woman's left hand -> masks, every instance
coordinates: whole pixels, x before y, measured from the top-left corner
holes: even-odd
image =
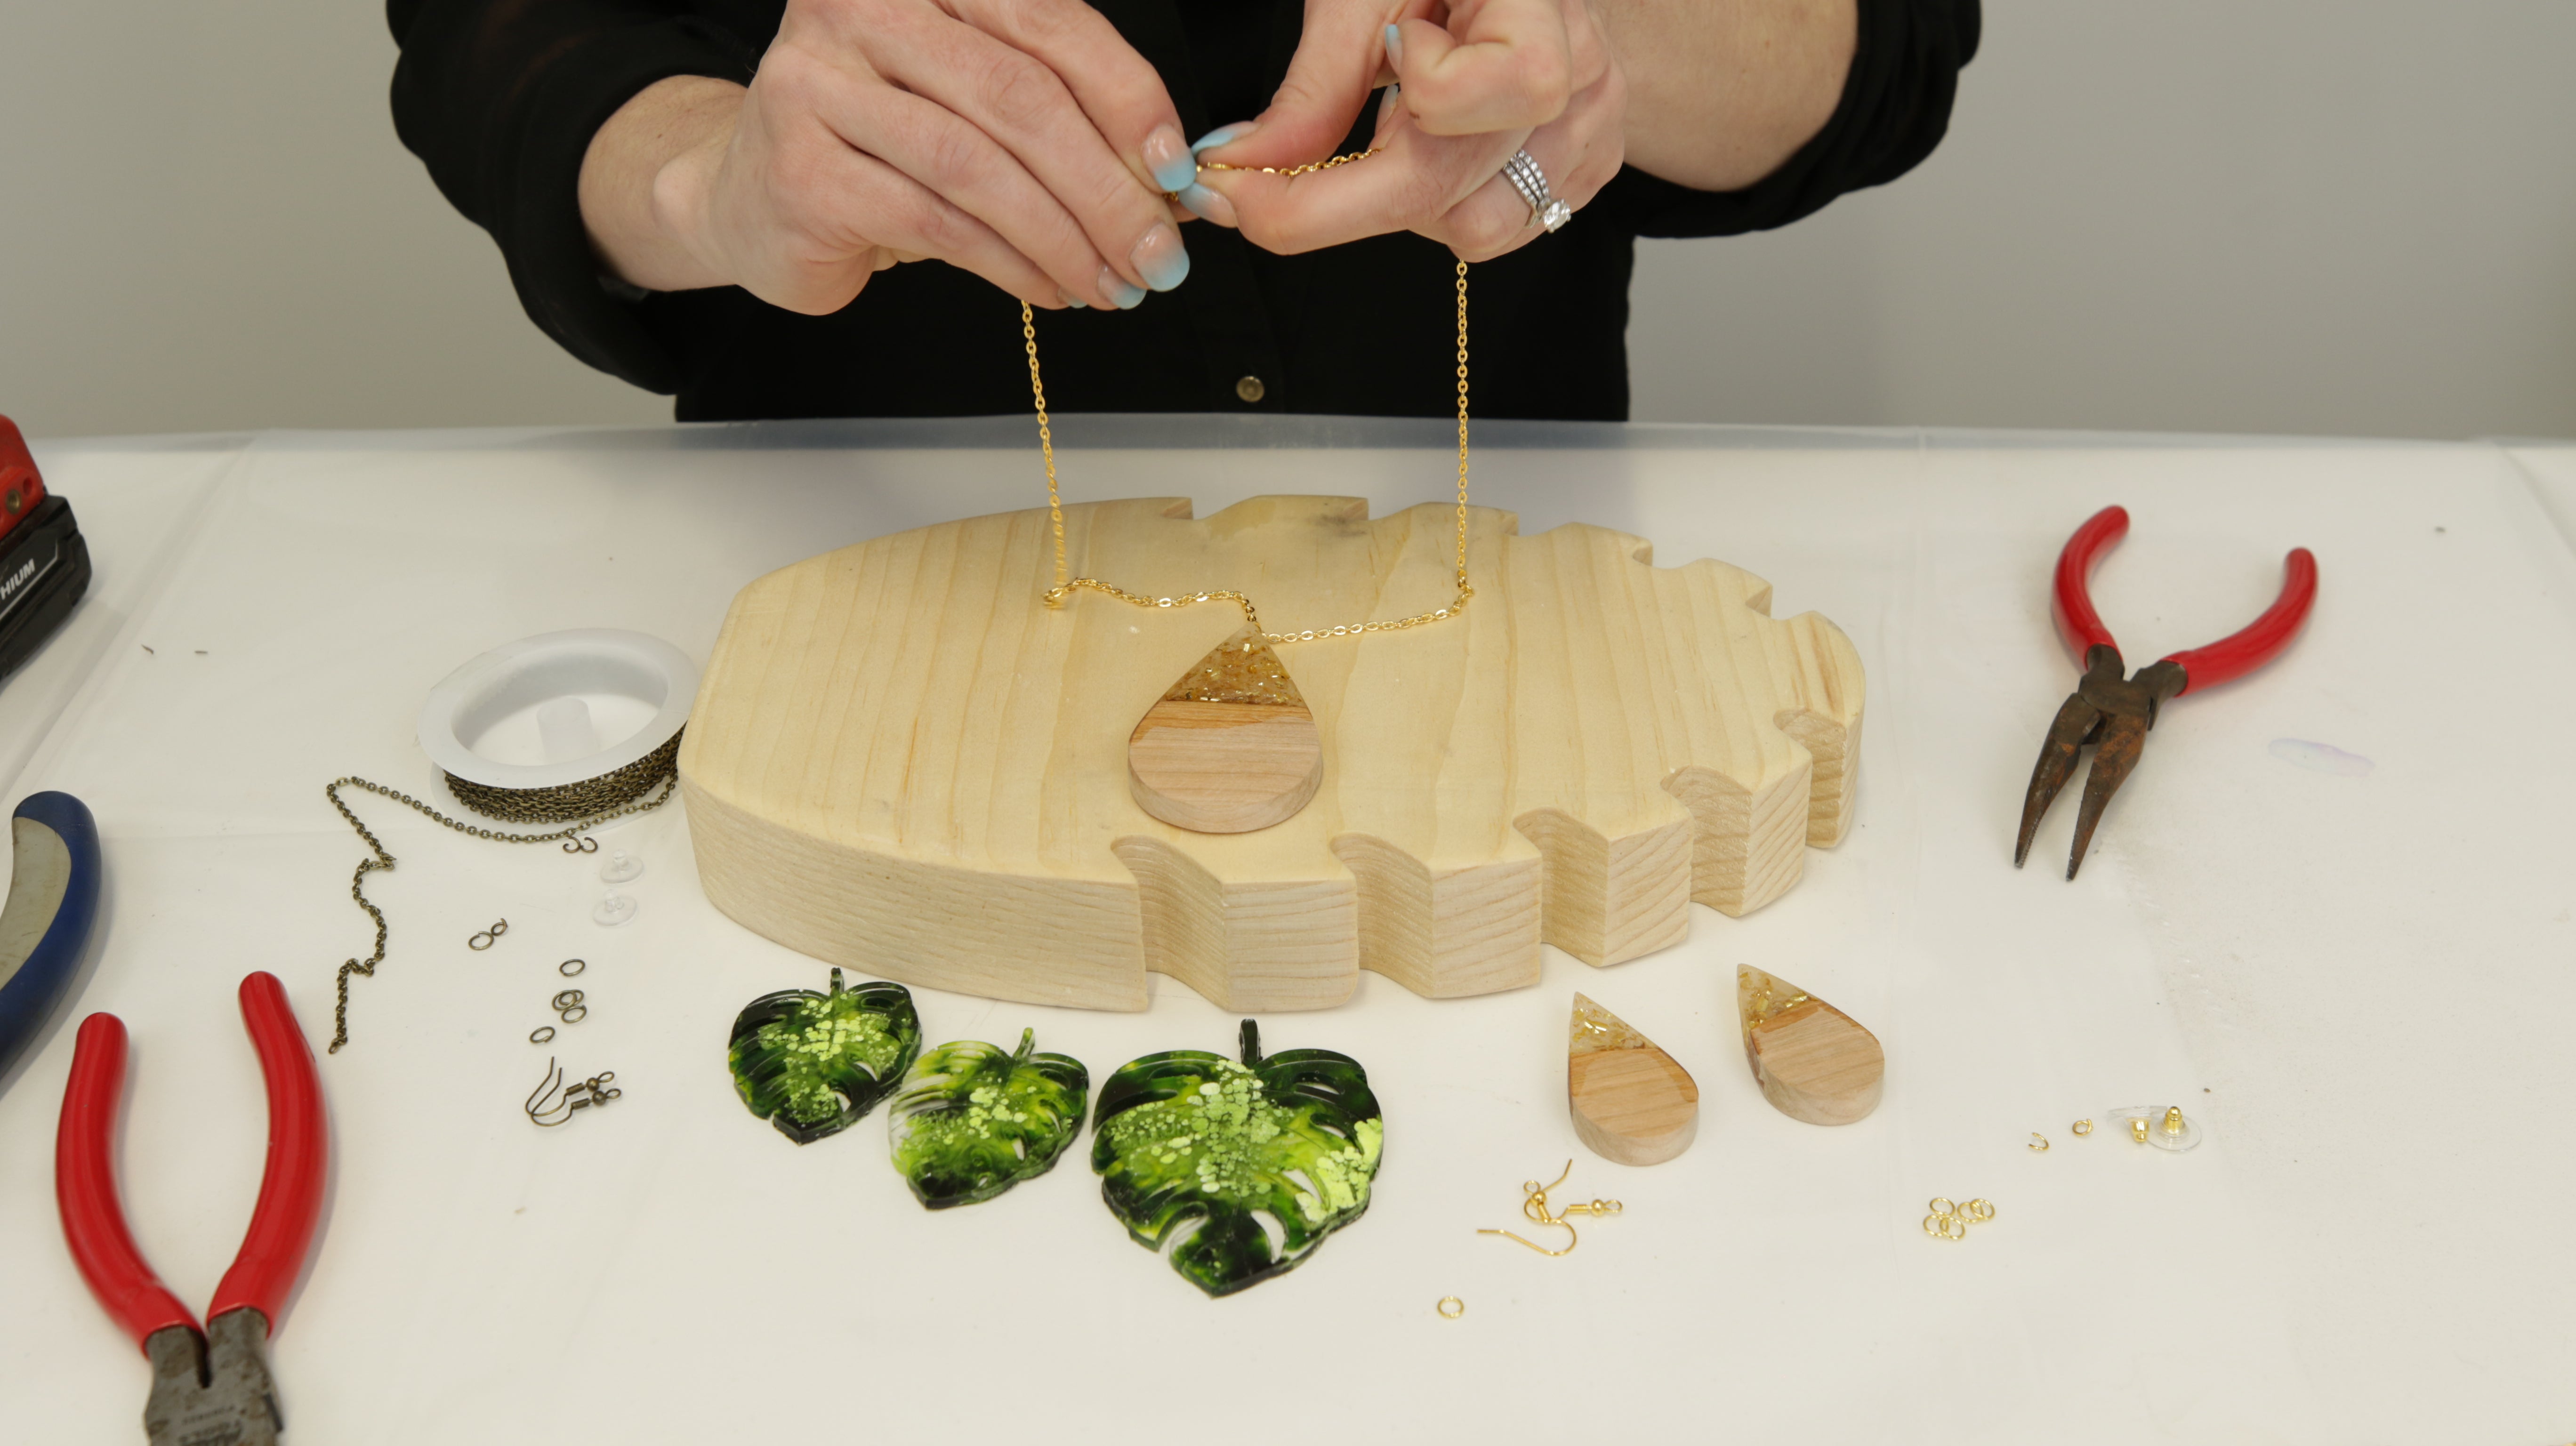
[[[1222,129],[1203,141],[1197,183],[1179,194],[1183,205],[1276,253],[1297,253],[1406,229],[1445,243],[1464,260],[1479,261],[1513,251],[1542,232],[1527,200],[1500,172],[1515,150],[1526,150],[1547,179],[1551,194],[1579,211],[1617,172],[1623,160],[1627,88],[1622,72],[1583,0],[1308,0],[1301,43],[1270,109],[1255,121]],[[1391,80],[1401,83],[1382,108],[1374,144],[1385,149],[1368,161],[1291,178],[1245,168],[1294,166],[1323,158],[1347,135],[1372,89]]]

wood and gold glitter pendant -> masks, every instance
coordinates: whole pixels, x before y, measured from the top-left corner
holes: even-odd
[[[1127,742],[1131,794],[1145,813],[1177,827],[1204,833],[1242,833],[1270,827],[1296,814],[1314,796],[1322,774],[1321,736],[1300,692],[1271,647],[1248,624],[1192,666],[1142,717]]]
[[[1222,601],[1242,608],[1246,625],[1200,660],[1147,711],[1130,735],[1128,750],[1131,796],[1145,813],[1175,827],[1211,834],[1245,833],[1273,827],[1300,812],[1321,784],[1321,732],[1270,643],[1353,637],[1447,620],[1462,613],[1474,591],[1468,580],[1468,268],[1462,259],[1455,267],[1458,460],[1455,523],[1455,597],[1448,605],[1412,615],[1279,633],[1264,632],[1251,597],[1234,588],[1152,598],[1093,577],[1070,577],[1059,482],[1031,307],[1022,303],[1021,324],[1046,479],[1055,582],[1041,597],[1047,608],[1062,607],[1075,593],[1094,590],[1136,607],[1161,610]],[[1354,154],[1281,174],[1328,168],[1366,157]]]
[[[1885,1063],[1882,1047],[1873,1034],[1840,1010],[1785,981],[1750,966],[1738,966],[1739,1013],[1748,1061],[1765,1097],[1787,1116],[1818,1125],[1854,1123],[1873,1112],[1881,1096]]]
[[[1650,1165],[1677,1157],[1695,1138],[1699,1093],[1687,1071],[1645,1036],[1584,995],[1575,994],[1569,1036],[1568,1081],[1569,1111],[1579,1139],[1602,1157],[1627,1165]]]

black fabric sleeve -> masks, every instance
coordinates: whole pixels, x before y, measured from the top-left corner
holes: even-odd
[[[1960,72],[1977,50],[1981,21],[1979,0],[1859,0],[1855,50],[1839,105],[1822,130],[1771,175],[1741,191],[1704,193],[1626,167],[1597,198],[1586,214],[1649,237],[1706,237],[1777,228],[1810,215],[1846,192],[1894,181],[1929,155],[1945,134]]]
[[[646,329],[638,307],[609,290],[579,214],[577,179],[590,139],[618,108],[650,84],[673,75],[706,75],[748,83],[769,34],[750,39],[719,23],[656,0],[389,0],[386,14],[401,52],[391,91],[396,131],[456,209],[493,235],[527,313],[547,333],[584,362],[650,390],[669,393],[678,385],[675,361]]]

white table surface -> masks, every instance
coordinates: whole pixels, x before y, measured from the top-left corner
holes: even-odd
[[[64,476],[80,478],[80,496],[70,501],[75,520],[92,553],[93,577],[83,602],[49,643],[0,683],[0,788],[12,780],[119,633],[148,598],[189,531],[186,523],[203,504],[223,470],[240,454],[247,436],[105,439],[32,444],[36,464],[57,491]]]
[[[2545,505],[2571,541],[2576,541],[2576,442],[2515,442],[2506,444],[2508,453],[2534,481]]]
[[[338,1152],[324,1240],[274,1350],[293,1440],[337,1443],[879,1440],[989,1431],[1024,1439],[2120,1442],[2544,1443],[2576,1437],[2576,1076],[2566,1038],[2576,1015],[2576,773],[2559,742],[2576,701],[2576,450],[1951,434],[1486,427],[1476,500],[1519,512],[1524,533],[1582,519],[1650,537],[1665,564],[1714,555],[1771,579],[1780,615],[1818,609],[1850,633],[1870,673],[1857,829],[1783,900],[1741,921],[1697,909],[1686,945],[1602,972],[1551,951],[1536,989],[1434,1004],[1372,975],[1340,1010],[1263,1019],[1268,1047],[1336,1047],[1366,1063],[1389,1120],[1373,1209],[1285,1278],[1213,1303],[1124,1238],[1080,1155],[988,1206],[923,1213],[885,1162],[882,1117],[800,1150],[742,1111],[724,1073],[724,1032],[743,1002],[826,972],[722,918],[699,895],[678,805],[606,838],[647,860],[634,924],[592,925],[597,860],[467,841],[377,801],[360,805],[402,864],[370,885],[393,919],[389,962],[354,991],[352,1047],[322,1064]],[[263,437],[234,455],[64,447],[39,453],[101,551],[99,594],[5,718],[42,731],[8,796],[57,786],[90,802],[106,836],[109,917],[87,992],[0,1104],[0,1441],[133,1442],[148,1373],[88,1298],[59,1243],[48,1153],[78,1015],[113,1009],[136,1039],[122,1167],[135,1233],[174,1290],[201,1305],[233,1253],[258,1183],[265,1114],[232,990],[255,967],[280,973],[317,1048],[329,1037],[334,968],[370,939],[344,888],[361,851],[320,791],[343,771],[438,794],[410,733],[423,692],[460,660],[518,635],[585,624],[640,628],[704,659],[732,592],[759,573],[837,544],[1041,497],[1025,423]],[[2171,706],[2075,884],[2059,880],[2075,803],[2062,799],[2019,873],[2010,840],[2037,740],[2076,675],[2047,622],[2047,570],[2072,526],[2112,500],[2137,518],[2095,591],[2135,663],[2227,633],[2269,602],[2290,545],[2317,551],[2323,588],[2307,635],[2265,672]],[[1383,511],[1445,494],[1435,426],[1069,420],[1068,496],[1191,495],[1204,513],[1266,490],[1356,493]],[[1769,1109],[1744,1068],[1731,1011],[1735,963],[1759,963],[1842,1005],[1888,1046],[1886,1102],[1859,1126],[1809,1128]],[[1564,1012],[1580,987],[1689,1066],[1704,1091],[1699,1142],[1663,1167],[1613,1167],[1576,1145],[1562,1103]],[[1103,1077],[1146,1051],[1231,1047],[1234,1019],[1164,980],[1147,1013],[1091,1015],[917,991],[927,1038],[1014,1041],[1023,1024]],[[595,1012],[555,1044],[578,1074],[615,1069],[625,1098],[549,1132],[518,1115],[547,1053],[523,1042],[574,954]],[[1573,1155],[1572,1193],[1627,1202],[1563,1260],[1479,1236]],[[2180,1101],[2210,1141],[2179,1157],[2065,1129],[2114,1106]],[[1952,1246],[1917,1229],[1929,1196],[1990,1197],[2001,1215]],[[2274,750],[2286,738],[2369,758],[2367,775],[2318,771]],[[487,954],[463,940],[499,915],[512,930]]]

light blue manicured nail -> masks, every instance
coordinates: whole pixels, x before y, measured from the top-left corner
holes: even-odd
[[[1164,126],[1146,141],[1142,152],[1157,186],[1166,192],[1178,191],[1194,181],[1197,168],[1192,154],[1182,144],[1178,131]]]
[[[1217,224],[1231,226],[1235,224],[1235,213],[1230,203],[1220,194],[1201,184],[1194,183],[1176,192],[1179,203],[1197,217]]]
[[[1247,121],[1228,125],[1208,133],[1190,146],[1193,156],[1240,139],[1254,130],[1257,123]]]
[[[1164,247],[1142,248],[1134,258],[1139,271],[1151,289],[1158,292],[1168,292],[1182,284],[1191,269],[1187,250],[1175,239],[1174,244]]]
[[[1389,23],[1384,28],[1384,41],[1387,61],[1390,68],[1400,70],[1402,46],[1400,28],[1396,23]]]
[[[1098,287],[1102,294],[1117,307],[1122,310],[1132,309],[1144,299],[1146,292],[1126,281],[1110,268],[1104,267],[1098,280]]]

